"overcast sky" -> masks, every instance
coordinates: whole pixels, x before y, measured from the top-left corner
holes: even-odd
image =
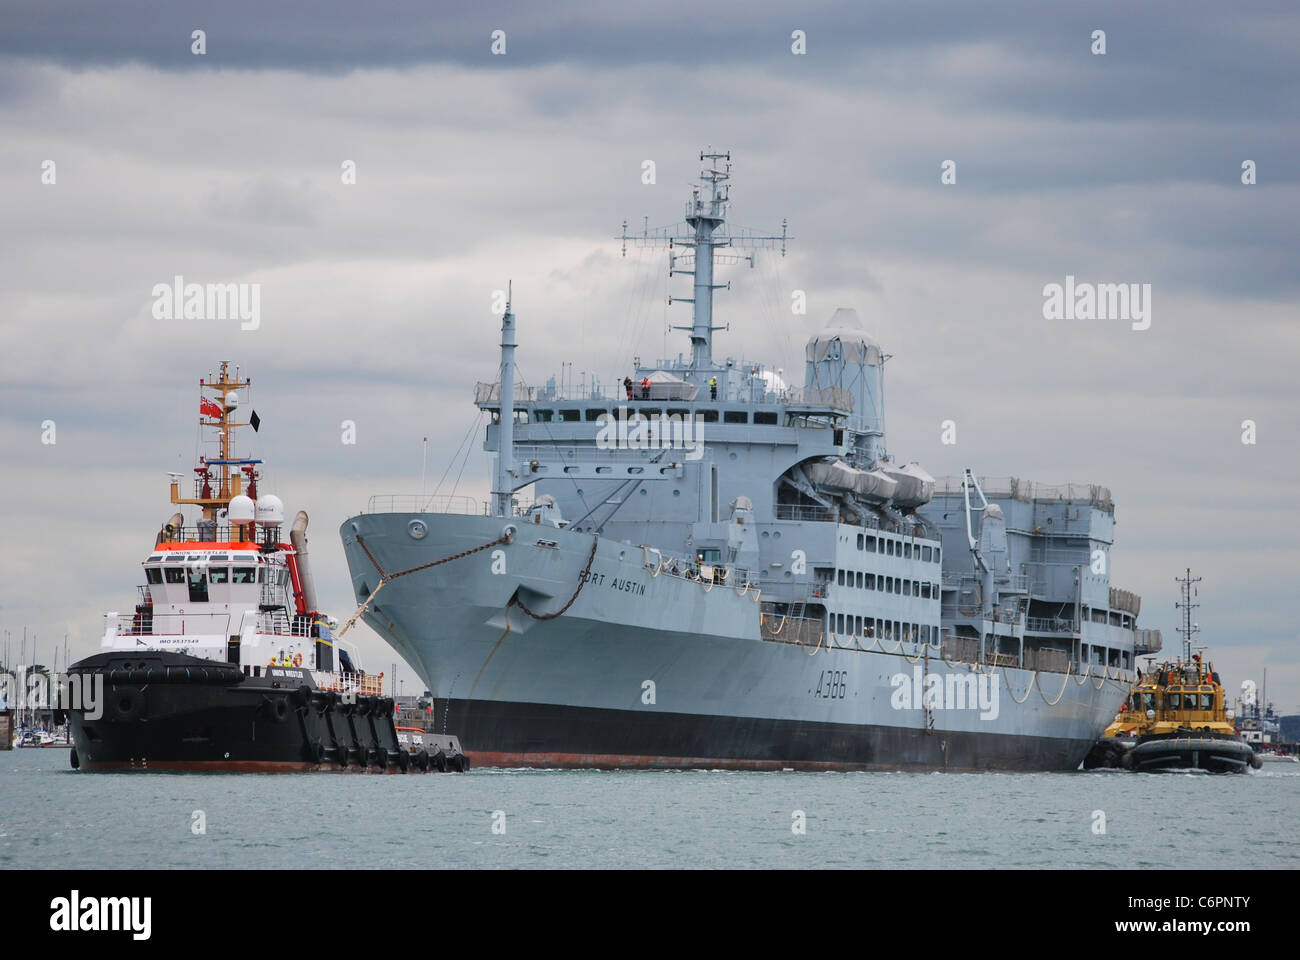
[[[705,145],[733,152],[733,224],[791,232],[790,255],[720,272],[735,288],[718,296],[715,354],[771,364],[802,380],[802,342],[840,306],[853,306],[888,353],[889,450],[940,475],[960,473],[1108,484],[1118,507],[1112,582],[1143,595],[1142,620],[1175,646],[1175,577],[1188,565],[1201,577],[1199,624],[1230,689],[1264,676],[1281,710],[1300,711],[1300,660],[1292,597],[1300,571],[1297,216],[1300,212],[1300,14],[1293,3],[817,3],[792,14],[749,2],[624,4],[366,3],[83,4],[4,0],[0,4],[0,475],[3,479],[0,630],[38,635],[43,661],[67,633],[74,658],[95,650],[105,610],[129,610],[156,527],[169,515],[166,470],[189,470],[196,457],[197,380],[227,358],[251,375],[263,427],[244,449],[269,461],[265,489],[308,511],[321,602],[342,618],[353,608],[337,527],[373,494],[417,492],[426,435],[432,489],[468,433],[474,446],[462,473],[457,459],[442,490],[485,497],[490,467],[471,400],[474,381],[494,379],[499,318],[489,311],[492,292],[513,280],[523,377],[538,384],[572,361],[575,378],[621,379],[633,359],[690,350],[665,324],[689,322],[689,305],[669,307],[663,254],[618,250],[619,226],[677,222]],[[192,283],[261,283],[261,327],[242,332],[237,321],[155,320],[151,289],[179,274]],[[1118,320],[1044,320],[1042,287],[1070,276],[1096,283],[1151,283],[1151,329]],[[362,648],[382,665],[395,658],[372,634]],[[790,313],[794,289],[807,291],[808,316]],[[940,423],[957,421],[957,445],[940,444]],[[357,444],[341,444],[341,420],[357,423]],[[792,54],[792,31],[806,31],[806,55]],[[945,160],[956,162],[956,184],[939,182]],[[505,55],[491,54],[493,30],[505,31]],[[641,183],[643,161],[656,162],[657,183]],[[1255,421],[1257,443],[1242,444],[1243,420]],[[56,422],[56,444],[41,443],[45,420]],[[1093,54],[1093,31],[1105,30],[1106,54]],[[206,53],[193,54],[193,30],[204,30]],[[1258,182],[1241,183],[1249,159]]]

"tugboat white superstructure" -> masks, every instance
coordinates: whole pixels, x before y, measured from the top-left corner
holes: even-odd
[[[143,565],[144,577],[132,614],[108,613],[99,653],[70,667],[85,689],[103,677],[104,695],[98,709],[69,711],[74,743],[71,764],[85,770],[148,769],[242,771],[464,769],[466,762],[455,737],[423,738],[417,748],[400,741],[394,724],[394,702],[383,693],[383,674],[369,676],[359,668],[357,654],[331,633],[335,621],[320,612],[307,563],[307,513],[299,511],[284,538],[285,512],[279,497],[258,490],[262,460],[235,456],[234,432],[239,427],[260,425],[256,414],[241,423],[235,419],[250,383],[223,362],[218,376],[200,381],[200,425],[215,434],[217,457],[200,457],[190,496],[183,496],[181,474],[172,474],[171,504],[198,508],[199,516],[191,527],[178,511],[163,525]]]

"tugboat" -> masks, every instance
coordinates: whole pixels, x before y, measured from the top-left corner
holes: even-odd
[[[251,382],[222,361],[218,377],[200,380],[200,425],[215,434],[217,457],[199,459],[191,496],[182,496],[182,474],[171,474],[171,504],[199,508],[200,516],[191,527],[177,511],[162,527],[143,565],[145,578],[132,614],[108,613],[100,652],[69,667],[70,688],[91,693],[67,711],[72,733],[71,765],[81,770],[286,771],[399,772],[467,768],[456,737],[425,738],[416,748],[395,729],[393,699],[383,694],[383,674],[366,675],[353,648],[331,634],[337,621],[320,613],[308,564],[305,512],[298,512],[283,542],[284,509],[279,497],[258,491],[262,460],[234,455],[234,430],[261,424],[255,412],[243,423],[235,419]]]
[[[1184,656],[1142,676],[1124,705],[1083,762],[1084,770],[1119,768],[1138,771],[1201,769],[1211,772],[1243,772],[1249,767],[1260,769],[1261,759],[1235,728],[1218,673],[1197,653],[1191,653],[1191,640],[1200,628],[1192,622],[1193,586],[1200,578],[1191,578],[1190,570],[1180,579],[1183,599],[1178,605],[1184,612]]]

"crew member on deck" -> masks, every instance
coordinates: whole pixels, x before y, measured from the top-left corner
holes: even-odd
[[[651,380],[647,377],[643,378],[641,382],[642,392],[642,399],[650,399]]]
[[[717,400],[717,382],[716,377],[710,377],[709,384],[711,395],[711,400]]]
[[[633,399],[633,383],[630,376],[625,376],[623,383],[625,388],[628,400]]]

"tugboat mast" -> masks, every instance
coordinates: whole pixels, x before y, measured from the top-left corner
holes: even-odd
[[[248,474],[250,486],[249,495],[255,498],[256,468],[261,459],[235,459],[233,430],[251,424],[234,422],[231,418],[241,402],[237,391],[251,387],[251,380],[240,380],[237,366],[232,379],[229,371],[230,361],[221,361],[218,379],[200,379],[200,397],[201,425],[216,429],[218,436],[219,459],[200,458],[200,465],[194,469],[197,476],[195,497],[180,497],[179,480],[173,479],[170,488],[171,503],[178,505],[198,505],[204,520],[216,521],[220,510],[228,506],[233,498],[244,493],[242,472]],[[219,400],[204,395],[205,389],[214,392]],[[212,475],[213,467],[218,470],[217,476]]]
[[[1199,632],[1199,626],[1192,622],[1192,611],[1200,605],[1193,602],[1193,585],[1202,581],[1201,577],[1192,578],[1189,567],[1184,578],[1176,578],[1176,582],[1180,583],[1182,592],[1182,600],[1176,604],[1176,609],[1183,609],[1184,623],[1177,631],[1183,636],[1184,644],[1184,659],[1187,664],[1192,663],[1192,640],[1194,635]]]

